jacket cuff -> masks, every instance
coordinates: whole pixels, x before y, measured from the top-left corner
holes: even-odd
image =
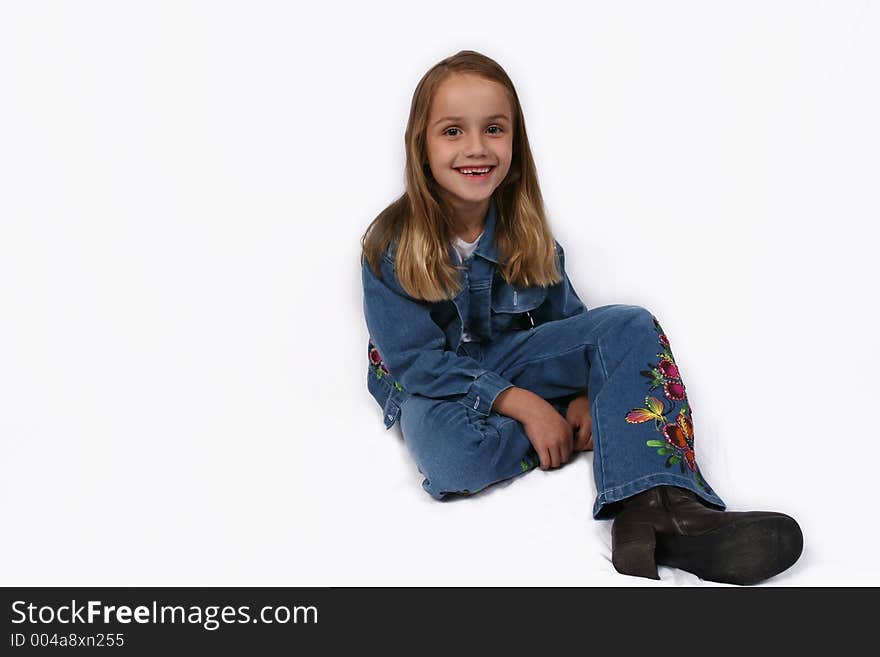
[[[480,414],[488,416],[496,398],[505,390],[515,386],[511,383],[492,371],[486,371],[475,379],[464,398],[460,402]]]

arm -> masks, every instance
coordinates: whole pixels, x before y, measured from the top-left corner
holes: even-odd
[[[538,417],[547,410],[546,406],[556,414],[556,409],[540,396],[526,389],[517,387],[511,387],[500,394],[495,401],[494,410],[499,413],[513,418],[525,424]]]
[[[560,466],[570,461],[574,445],[573,427],[557,411],[551,404],[531,391],[516,386],[502,392],[498,397],[495,404],[497,412],[515,418],[521,422],[528,438],[538,455],[542,469]]]
[[[540,321],[553,321],[570,317],[587,311],[586,307],[577,294],[565,270],[565,254],[562,246],[556,241],[556,246],[559,259],[559,268],[562,275],[562,281],[552,286],[548,290],[547,300],[541,310]]]
[[[482,367],[476,360],[445,349],[446,337],[443,331],[431,318],[428,304],[414,300],[401,289],[393,273],[392,265],[383,259],[381,272],[382,278],[376,276],[366,261],[362,265],[365,318],[370,336],[392,375],[409,392],[432,398],[450,398],[484,415],[489,414],[498,395],[513,385],[495,373]]]

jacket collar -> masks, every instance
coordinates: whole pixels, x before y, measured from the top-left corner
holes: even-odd
[[[486,216],[483,234],[474,252],[485,259],[497,264],[499,263],[498,257],[498,253],[494,237],[497,220],[497,209],[494,195],[490,200],[489,208]]]

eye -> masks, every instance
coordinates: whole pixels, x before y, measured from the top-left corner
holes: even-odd
[[[491,131],[493,128],[497,131],[489,134],[496,134],[494,135],[500,134],[504,131],[502,127],[497,125],[493,125],[486,129]],[[456,131],[460,132],[460,129],[454,127],[450,127],[443,131],[443,135],[458,136],[454,134],[449,134],[450,131]]]

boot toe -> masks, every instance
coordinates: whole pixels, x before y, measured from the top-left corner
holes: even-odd
[[[790,568],[800,556],[803,546],[803,535],[797,522],[789,516],[779,513],[766,513],[759,516],[732,522],[710,532],[696,536],[668,536],[658,537],[657,552],[657,562],[686,570],[705,580],[742,585],[753,585],[774,576]]]
[[[779,524],[778,549],[778,573],[788,569],[798,560],[802,553],[803,549],[803,533],[798,523],[791,517],[783,514],[783,518]]]

